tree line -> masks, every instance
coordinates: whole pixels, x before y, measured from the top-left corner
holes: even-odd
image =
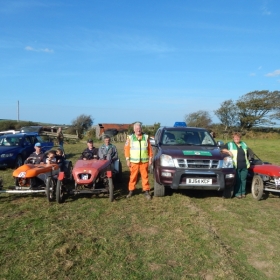
[[[267,127],[275,125],[276,121],[280,119],[280,91],[273,91],[263,90],[261,91],[254,91],[243,95],[235,101],[231,99],[223,101],[218,109],[214,111],[214,113],[220,121],[220,124],[214,124],[208,111],[201,110],[185,115],[184,119],[188,126],[193,127],[203,127],[209,129],[218,125],[222,126],[222,130],[227,131],[235,129],[242,131],[248,131],[253,128],[265,126]],[[83,114],[76,117],[68,127],[66,133],[79,135],[81,139],[90,129],[90,134],[95,135],[92,127],[94,120],[90,115]],[[39,123],[29,121],[27,122],[19,122],[11,120],[4,120],[0,122],[0,130],[18,129],[23,126],[40,125]],[[160,126],[160,122],[153,125],[143,125],[143,131],[150,135],[155,135],[156,131]],[[133,123],[127,132],[129,133],[133,133]]]
[[[235,101],[231,99],[222,102],[220,106],[214,113],[219,119],[224,130],[229,130],[235,128],[241,131],[247,130],[251,130],[252,128],[264,126],[272,126],[276,124],[276,121],[280,119],[280,91],[273,91],[263,90],[261,91],[254,91],[243,95]],[[185,120],[188,126],[201,127],[210,128],[213,124],[209,111],[200,110],[186,115],[185,116]]]

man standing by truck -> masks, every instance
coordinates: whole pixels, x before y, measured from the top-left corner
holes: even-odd
[[[149,138],[147,134],[142,133],[142,124],[138,122],[133,125],[134,132],[132,135],[128,136],[125,145],[124,149],[127,166],[128,166],[130,170],[129,191],[127,198],[130,198],[133,194],[134,189],[135,191],[135,186],[137,182],[138,174],[140,171],[142,182],[142,187],[144,192],[147,199],[151,199],[150,192],[149,194],[150,188],[148,177],[148,168],[152,163],[152,158],[153,154]]]

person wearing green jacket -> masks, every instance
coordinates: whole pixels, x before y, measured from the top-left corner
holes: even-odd
[[[242,141],[241,140],[241,135],[239,132],[235,132],[232,136],[234,140],[227,143],[222,147],[221,152],[226,153],[227,153],[232,157],[234,166],[236,170],[236,174],[234,190],[234,196],[238,198],[244,198],[246,195],[246,182],[248,171],[248,169],[250,165],[248,158],[248,148],[246,143]]]

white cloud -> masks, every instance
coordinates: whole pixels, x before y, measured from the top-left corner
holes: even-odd
[[[280,76],[280,69],[276,70],[270,73],[268,73],[264,76],[271,77]]]
[[[264,1],[263,6],[261,8],[262,14],[268,16],[272,14],[270,10],[268,9],[267,5],[267,1]]]
[[[53,50],[48,48],[40,49],[36,49],[30,46],[26,46],[25,49],[27,51],[42,52],[51,53],[55,52]]]

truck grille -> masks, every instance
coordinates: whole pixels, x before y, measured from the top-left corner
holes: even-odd
[[[210,160],[186,159],[175,159],[175,165],[177,165],[176,167],[180,168],[205,169],[217,169],[219,166],[219,160]]]

